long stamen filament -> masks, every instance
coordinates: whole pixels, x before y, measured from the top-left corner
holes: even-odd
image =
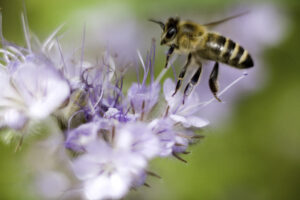
[[[202,102],[192,105],[181,110],[179,111],[182,112],[192,112],[191,114],[196,112],[200,109],[201,109],[205,107],[217,99],[213,98],[211,98],[211,99],[205,102]],[[239,82],[249,74],[245,73],[239,77],[227,86],[219,93],[219,97],[225,93],[226,91]],[[200,108],[198,107],[201,106]]]
[[[28,24],[26,23],[24,14],[22,12],[21,16],[23,29],[24,33],[27,46],[30,52],[32,52],[30,40],[29,36],[30,37],[28,29]]]
[[[169,69],[170,67],[169,66],[171,66],[177,57],[177,54],[173,55],[175,56],[171,56],[173,57],[170,59],[168,67],[167,68],[163,68],[159,75],[158,76],[155,81],[155,83],[159,83],[163,77]]]

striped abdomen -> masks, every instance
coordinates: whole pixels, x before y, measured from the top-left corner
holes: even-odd
[[[207,33],[207,34],[203,36],[203,39],[201,43],[201,48],[197,50],[197,54],[204,58],[217,61],[239,68],[249,68],[253,66],[253,61],[247,50],[246,50],[238,44],[234,42],[230,39],[220,35],[213,33]]]

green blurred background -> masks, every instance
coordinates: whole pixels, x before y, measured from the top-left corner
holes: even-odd
[[[288,15],[290,23],[288,35],[276,46],[265,50],[263,57],[266,65],[269,78],[265,86],[250,94],[239,99],[232,111],[232,118],[226,121],[226,124],[216,129],[209,129],[203,142],[190,148],[192,153],[184,158],[188,159],[188,164],[181,163],[174,159],[158,159],[151,163],[151,169],[164,178],[160,179],[149,178],[147,182],[153,187],[149,188],[142,188],[137,191],[132,191],[126,199],[200,199],[207,200],[222,199],[271,200],[300,199],[300,62],[299,58],[300,52],[300,1],[290,1],[267,1],[283,8]],[[75,13],[83,9],[94,8],[103,4],[112,3],[116,4],[121,1],[71,0],[26,0],[27,13],[30,23],[30,27],[39,37],[44,38],[59,25]],[[32,174],[22,164],[23,157],[26,153],[26,147],[22,152],[14,153],[14,147],[8,145],[0,144],[0,200],[29,199],[40,199],[31,193],[32,189],[30,185]],[[234,6],[242,1],[204,0],[184,0],[146,1],[133,0],[124,2],[135,12],[133,15],[143,20],[150,16],[174,12],[178,10],[196,13],[198,8],[216,13],[226,7]],[[0,5],[3,15],[4,34],[6,38],[19,44],[24,44],[20,15],[23,10],[22,0],[0,0]]]

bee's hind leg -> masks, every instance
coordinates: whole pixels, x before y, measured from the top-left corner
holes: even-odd
[[[209,82],[209,86],[211,91],[216,99],[220,102],[221,102],[221,99],[218,98],[217,94],[219,87],[218,80],[219,64],[220,63],[216,62],[210,75]]]
[[[198,64],[198,68],[197,70],[190,81],[185,88],[183,98],[183,105],[185,101],[185,99],[191,92],[194,86],[196,85],[200,78],[202,70],[202,63],[198,61],[197,64]]]
[[[187,61],[185,65],[182,69],[179,75],[176,86],[174,93],[171,95],[173,96],[175,95],[181,86],[183,81],[183,79],[186,73],[188,67],[191,63],[192,56],[191,52],[188,56]]]

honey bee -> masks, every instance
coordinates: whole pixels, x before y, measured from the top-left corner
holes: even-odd
[[[227,37],[225,37],[217,33],[209,31],[209,28],[245,14],[246,13],[241,13],[241,14],[233,16],[217,21],[202,25],[189,21],[184,21],[177,18],[169,18],[166,23],[151,19],[149,21],[159,24],[163,31],[161,36],[161,40],[160,44],[169,46],[166,58],[166,63],[165,67],[168,67],[169,58],[174,53],[183,54],[187,55],[187,60],[179,75],[175,90],[173,96],[175,95],[181,86],[188,67],[193,62],[197,64],[198,68],[185,88],[184,93],[184,97],[188,96],[193,88],[199,80],[202,70],[202,65],[201,60],[204,59],[213,61],[217,61],[215,63],[209,79],[209,87],[215,98],[220,102],[222,102],[217,95],[218,89],[218,80],[219,62],[226,64],[239,69],[244,69],[253,67],[254,63],[248,51],[238,44]]]

